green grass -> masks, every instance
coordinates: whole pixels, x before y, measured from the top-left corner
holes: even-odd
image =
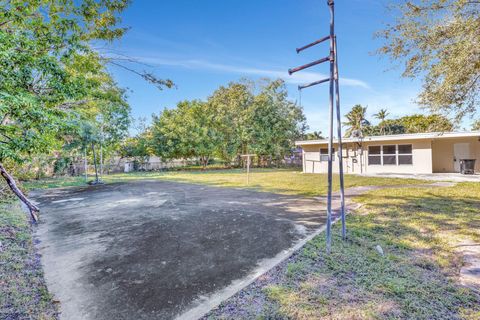
[[[48,292],[44,282],[42,269],[39,261],[39,257],[36,253],[32,242],[31,229],[28,220],[27,215],[21,210],[16,202],[0,201],[0,319],[57,319],[57,311]]]
[[[324,235],[319,236],[310,242],[287,264],[280,270],[279,280],[263,289],[267,299],[264,310],[277,312],[272,318],[286,319],[480,319],[480,295],[459,285],[457,277],[463,259],[454,246],[464,239],[480,242],[480,183],[463,183],[453,187],[433,188],[419,188],[414,185],[426,182],[420,180],[367,177],[348,175],[345,181],[346,187],[369,185],[389,186],[396,185],[409,188],[379,189],[355,199],[364,206],[357,212],[347,217],[349,238],[344,243],[339,236],[339,224],[334,226],[333,248],[330,255],[326,255]],[[254,170],[251,175],[249,188],[261,191],[308,196],[316,196],[326,193],[327,184],[325,175],[304,174],[290,170]],[[108,183],[148,179],[155,179],[229,187],[247,188],[245,173],[240,170],[220,170],[214,171],[165,172],[120,174],[104,177]],[[72,178],[29,183],[29,187],[53,187],[84,184],[82,179]],[[375,248],[379,244],[383,249],[386,256],[381,256]],[[338,190],[338,184],[335,178],[334,190]]]
[[[325,174],[304,174],[298,171],[292,170],[266,169],[257,169],[252,171],[250,175],[250,182],[247,187],[246,175],[243,170],[237,170],[187,171],[153,172],[139,172],[122,174],[108,175],[104,176],[103,180],[108,183],[130,181],[146,179],[156,179],[181,182],[204,184],[226,187],[230,187],[251,188],[259,191],[306,196],[315,196],[327,194],[327,179]],[[411,179],[368,177],[353,175],[345,175],[345,186],[350,187],[370,185],[404,185],[425,183],[425,181]],[[85,185],[84,178],[80,177],[70,178],[47,179],[36,181],[29,181],[24,184],[29,188],[49,188]],[[339,186],[338,181],[338,176],[334,176],[334,190],[338,190]]]
[[[331,255],[326,255],[324,235],[314,238],[294,259],[283,268],[281,281],[265,288],[264,291],[270,301],[278,305],[278,318],[303,319],[480,319],[480,295],[459,285],[457,277],[463,259],[455,249],[456,244],[465,239],[470,239],[479,243],[480,237],[480,183],[463,183],[454,187],[442,188],[412,188],[375,190],[356,199],[365,205],[360,211],[348,217],[348,240],[344,242],[339,236],[340,226],[336,225],[333,231],[335,235]],[[378,244],[384,249],[385,257],[381,256],[375,248]]]

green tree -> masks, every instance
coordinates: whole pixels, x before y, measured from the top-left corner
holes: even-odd
[[[392,7],[396,14],[396,19],[394,23],[389,25],[378,35],[385,40],[385,45],[379,49],[379,53],[389,56],[394,61],[400,61],[406,63],[402,76],[414,78],[419,77],[423,79],[423,89],[418,98],[418,102],[435,113],[440,112],[453,113],[458,120],[467,114],[474,114],[477,110],[479,102],[480,84],[480,10],[479,1],[467,0],[419,0],[395,3]]]
[[[324,139],[324,138],[321,131],[312,131],[314,132],[309,132],[303,135],[302,139],[305,140],[319,140]]]
[[[480,129],[480,120],[476,120],[472,125],[472,130],[477,131],[479,131]]]
[[[241,152],[250,153],[255,153],[261,158],[265,156],[279,160],[283,159],[284,156],[290,152],[296,140],[303,136],[306,128],[303,110],[293,102],[288,99],[288,94],[283,80],[277,80],[273,81],[268,81],[261,88],[259,93],[254,96],[253,104],[248,110],[247,120],[244,124],[247,130],[250,139],[247,143],[247,150]]]
[[[389,135],[400,134],[404,134],[406,133],[406,129],[404,125],[400,119],[387,119],[381,122],[381,124],[384,129],[384,132]],[[371,131],[369,134],[372,135],[380,135],[380,130],[379,126],[375,126]]]
[[[399,119],[399,122],[403,125],[405,129],[405,133],[412,133],[435,132],[448,132],[453,131],[454,127],[453,123],[447,118],[441,115],[437,114],[427,115],[416,114],[409,116],[405,116]]]
[[[85,151],[85,157],[88,154],[87,149],[91,148],[93,160],[95,171],[95,183],[97,184],[99,183],[99,179],[97,163],[97,154],[95,148],[96,144],[100,143],[101,139],[100,132],[95,124],[89,122],[83,121],[79,127],[79,142],[81,146]]]
[[[385,127],[384,123],[389,114],[389,112],[385,109],[380,109],[380,111],[372,116],[380,120],[379,126],[380,134],[383,135],[385,134]]]
[[[165,110],[158,116],[154,116],[151,131],[152,148],[155,154],[165,159],[198,158],[205,168],[211,158],[215,156],[220,158],[226,165],[230,165],[232,161],[247,153],[255,153],[263,157],[281,159],[286,153],[290,152],[295,140],[302,136],[306,128],[303,110],[294,103],[288,100],[286,87],[283,80],[265,81],[257,90],[251,82],[231,83],[226,87],[219,88],[206,102],[198,101],[186,101],[179,103],[175,109]]]
[[[118,150],[118,155],[122,158],[132,158],[139,162],[143,164],[143,163],[147,162],[149,158],[153,153],[151,149],[151,143],[149,140],[149,134],[147,131],[146,133],[140,134],[134,137],[126,138],[120,146]]]
[[[218,133],[214,125],[214,115],[209,104],[197,100],[193,101],[184,101],[179,103],[175,109],[169,110],[165,109],[159,116],[154,116],[152,126],[150,130],[151,134],[151,145],[154,153],[164,159],[186,159],[194,157],[198,158],[204,168],[206,168],[218,145]]]
[[[64,138],[59,135],[70,129],[67,125],[74,114],[94,114],[99,102],[111,99],[108,88],[117,90],[105,69],[106,60],[90,49],[89,41],[111,41],[123,35],[126,29],[117,26],[120,20],[119,15],[128,4],[129,0],[93,0],[73,1],[51,0],[27,1],[11,0],[0,2],[0,76],[1,80],[0,85],[0,172],[15,194],[26,203],[35,219],[39,209],[31,203],[16,186],[14,178],[8,173],[3,163],[12,161],[23,163],[36,154],[47,153]],[[162,85],[151,75],[144,74],[144,78],[157,85]]]
[[[345,137],[350,137],[354,135],[362,135],[366,133],[366,131],[370,125],[370,122],[366,118],[366,114],[367,108],[358,104],[353,106],[351,111],[346,114],[347,121],[342,124],[348,127],[345,133]]]
[[[444,116],[437,114],[426,115],[417,114],[406,116],[396,119],[389,119],[382,121],[382,123],[377,126],[372,126],[368,135],[377,135],[381,134],[380,129],[380,125],[384,128],[387,134],[404,134],[415,133],[438,132],[450,132],[455,128],[452,122]]]
[[[238,156],[247,153],[248,143],[251,139],[250,135],[252,131],[247,129],[246,123],[249,112],[249,108],[253,105],[254,96],[251,83],[239,82],[232,82],[226,87],[220,87],[208,98],[207,102],[210,106],[211,110],[214,110],[214,123],[217,133],[218,142],[216,154],[227,166]]]

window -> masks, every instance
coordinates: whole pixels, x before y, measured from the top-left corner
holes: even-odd
[[[328,161],[328,148],[321,148],[320,151],[320,161]],[[336,149],[332,148],[332,161],[335,161],[335,150]]]
[[[413,155],[412,151],[413,149],[411,144],[407,145],[393,145],[373,146],[369,146],[368,163],[370,165],[409,165],[413,164]]]
[[[398,164],[401,165],[409,165],[413,164],[412,145],[398,145]]]
[[[382,145],[383,155],[383,165],[395,165],[397,164],[396,157],[396,145],[384,145],[383,147]]]
[[[381,165],[381,146],[369,146],[368,160],[368,164],[371,165]]]

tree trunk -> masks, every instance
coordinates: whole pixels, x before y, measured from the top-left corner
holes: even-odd
[[[203,167],[205,171],[208,165],[209,159],[208,155],[207,157],[204,157],[203,163]]]
[[[97,165],[97,163],[95,151],[94,143],[91,144],[93,155],[94,160],[95,176],[95,180],[98,184],[99,181]]]
[[[2,176],[6,181],[10,188],[15,194],[28,208],[30,212],[32,218],[34,222],[38,222],[38,218],[39,208],[30,202],[30,201],[17,186],[14,179],[5,169],[1,163],[0,164],[0,173]]]

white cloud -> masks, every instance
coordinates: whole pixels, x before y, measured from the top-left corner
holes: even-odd
[[[134,58],[140,62],[158,66],[173,66],[185,68],[210,70],[229,73],[233,73],[243,75],[247,75],[260,76],[274,78],[283,78],[287,83],[294,84],[306,84],[329,77],[325,74],[312,72],[300,72],[289,77],[287,70],[254,68],[253,67],[237,66],[209,62],[209,61],[189,59],[185,60],[166,59],[151,57],[136,57]],[[348,86],[359,87],[368,89],[369,85],[363,81],[355,79],[345,78],[340,78],[341,85]]]

